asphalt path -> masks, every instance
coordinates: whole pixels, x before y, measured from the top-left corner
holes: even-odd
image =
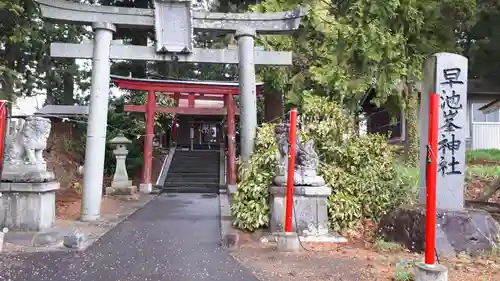
[[[67,280],[90,281],[124,281],[128,280],[153,281],[189,281],[193,280],[246,281],[259,281],[253,274],[234,259],[221,245],[219,197],[215,194],[164,194],[160,195],[107,233],[84,252],[53,252],[24,254],[3,259],[6,264],[0,266],[0,280],[21,281],[62,281]]]

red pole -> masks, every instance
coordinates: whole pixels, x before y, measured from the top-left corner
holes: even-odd
[[[188,107],[195,107],[195,94],[193,93],[189,93],[188,98]]]
[[[7,128],[7,120],[8,114],[6,101],[4,100],[0,100],[0,178],[2,173],[3,165],[3,158],[4,152],[5,140]]]
[[[285,225],[285,232],[292,232],[293,203],[294,185],[294,168],[295,164],[296,144],[296,136],[297,114],[297,108],[292,108],[290,112],[289,142],[290,143],[289,154],[288,168],[287,183],[286,204]]]
[[[154,135],[154,123],[156,103],[156,98],[154,90],[149,90],[147,95],[146,114],[146,134],[144,144],[144,162],[142,182],[144,184],[151,184],[152,162],[152,147]]]
[[[171,140],[174,141],[176,140],[177,126],[177,118],[176,114],[172,114],[171,133]],[[180,93],[176,93],[174,94],[174,98],[175,106],[178,107],[179,105]]]
[[[428,143],[426,175],[426,232],[425,255],[425,264],[434,265],[435,261],[435,248],[436,226],[436,196],[438,149],[438,133],[439,111],[439,105],[440,95],[435,93],[430,95],[429,104],[429,120]]]
[[[235,107],[233,95],[225,95],[227,110],[227,131],[228,153],[228,160],[227,183],[229,185],[236,185],[236,162],[235,157],[236,159],[235,138],[236,137],[235,130],[236,132],[235,125]]]

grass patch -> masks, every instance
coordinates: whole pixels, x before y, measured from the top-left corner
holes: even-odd
[[[376,239],[373,245],[374,249],[378,252],[389,252],[393,253],[396,252],[400,252],[404,250],[404,246],[398,243],[392,242],[388,242],[382,239],[383,238],[380,238]]]
[[[498,161],[500,161],[500,149],[482,149],[478,150],[468,150],[466,153],[468,163],[477,160]]]
[[[500,166],[478,165],[471,165],[466,168],[466,180],[475,179],[492,180],[500,177]]]
[[[413,274],[414,270],[415,263],[412,261],[405,260],[401,260],[396,264],[395,271],[395,275],[393,279],[393,281],[413,281],[415,280],[414,273]]]
[[[476,179],[491,180],[495,179],[500,178],[500,166],[486,165],[468,165],[466,168],[466,180]],[[396,163],[395,167],[398,176],[397,180],[401,185],[414,187],[416,191],[418,189],[419,171],[418,167],[410,167],[400,163]]]

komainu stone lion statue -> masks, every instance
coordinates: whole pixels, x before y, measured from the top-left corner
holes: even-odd
[[[296,160],[294,168],[294,181],[295,185],[314,186],[320,186],[324,185],[324,179],[316,174],[319,164],[319,157],[314,148],[314,141],[310,140],[303,144],[297,136],[295,147],[295,152]],[[289,149],[289,124],[283,123],[275,125],[275,139],[278,149],[278,167],[273,182],[278,185],[286,184],[286,177],[288,167]]]
[[[10,165],[14,166],[21,165],[45,165],[45,161],[42,154],[47,145],[47,140],[49,136],[51,127],[51,123],[49,119],[41,117],[36,117],[30,116],[18,128],[13,130],[13,132],[9,137],[5,157],[6,165]]]

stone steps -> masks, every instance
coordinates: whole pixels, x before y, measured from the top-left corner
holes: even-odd
[[[220,155],[218,151],[176,151],[173,159],[163,187],[162,192],[171,193],[218,193],[219,189]]]

